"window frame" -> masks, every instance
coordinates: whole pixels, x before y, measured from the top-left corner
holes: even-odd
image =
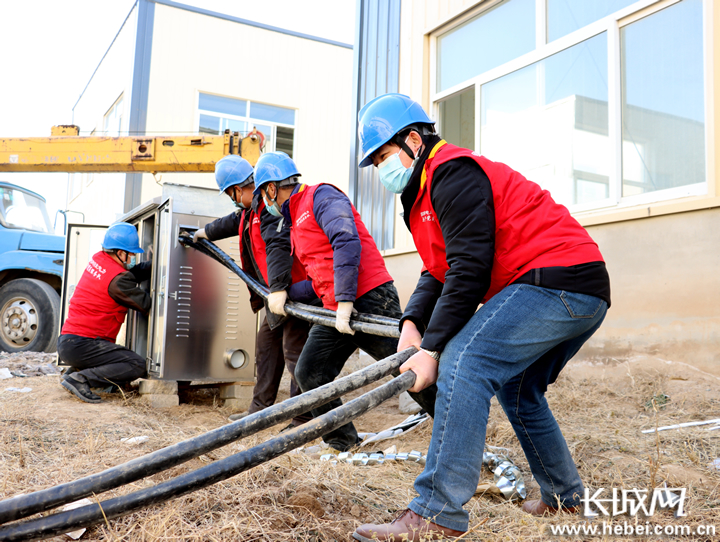
[[[439,103],[474,86],[475,95],[474,152],[480,152],[482,85],[538,62],[602,33],[607,35],[608,108],[610,159],[609,197],[602,200],[568,206],[572,213],[590,214],[596,212],[619,211],[691,197],[715,197],[715,180],[714,138],[713,70],[712,0],[702,0],[703,18],[703,65],[705,178],[703,182],[630,196],[622,196],[622,132],[621,55],[620,32],[622,28],[682,1],[678,0],[640,0],[588,25],[547,44],[547,0],[536,0],[536,46],[535,50],[437,93],[437,43],[438,37],[495,7],[504,0],[490,0],[480,3],[425,33],[429,40],[429,112],[432,119],[440,124]]]
[[[293,129],[293,144],[292,153],[295,158],[296,148],[297,118],[298,112],[297,108],[257,101],[249,99],[241,98],[200,90],[196,90],[195,106],[195,115],[194,128],[196,133],[200,133],[200,115],[211,116],[220,119],[225,118],[247,123],[248,133],[251,131],[253,126],[261,125],[270,126],[272,130],[272,134],[266,134],[272,142],[273,149],[266,149],[266,152],[271,152],[276,150],[277,132],[277,127],[289,128]],[[200,94],[216,96],[233,100],[246,102],[246,112],[250,111],[250,104],[253,103],[292,110],[295,112],[296,124],[289,124],[259,119],[248,116],[241,116],[229,114],[221,114],[215,111],[201,109],[199,104]],[[242,134],[243,137],[247,134]]]

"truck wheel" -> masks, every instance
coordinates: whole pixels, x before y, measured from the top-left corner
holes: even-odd
[[[60,311],[60,297],[52,287],[46,283],[35,279],[17,279],[9,282],[0,289],[0,350],[8,352],[33,351],[42,352],[56,352],[59,333]]]

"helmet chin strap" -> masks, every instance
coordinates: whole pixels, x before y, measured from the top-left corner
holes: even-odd
[[[402,138],[398,133],[394,138],[394,142],[407,154],[410,159],[414,161],[416,158],[415,154],[405,141],[405,140],[409,134]]]

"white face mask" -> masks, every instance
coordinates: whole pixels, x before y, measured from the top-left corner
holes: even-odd
[[[413,171],[419,157],[415,157],[410,167],[406,168],[402,163],[399,155],[402,150],[401,148],[397,153],[391,155],[378,165],[378,173],[382,184],[390,191],[397,194],[401,194],[409,182]],[[407,145],[407,137],[405,142]]]

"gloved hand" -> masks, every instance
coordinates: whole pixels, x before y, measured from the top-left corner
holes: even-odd
[[[355,331],[350,328],[349,322],[353,311],[353,302],[338,302],[338,307],[336,313],[336,329],[342,333],[354,335]]]
[[[267,300],[269,308],[273,313],[284,316],[288,316],[284,308],[288,295],[286,290],[279,291],[270,293]]]
[[[200,228],[194,233],[193,238],[193,242],[198,242],[198,240],[203,239],[208,239],[208,238],[205,232],[204,228]]]

